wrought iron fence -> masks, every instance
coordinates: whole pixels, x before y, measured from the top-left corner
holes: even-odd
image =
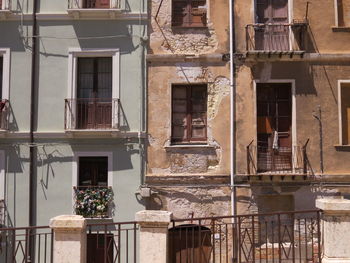
[[[270,52],[275,51],[300,51],[304,50],[305,43],[305,24],[282,24],[270,23],[266,24],[262,23],[258,23],[254,24],[248,24],[246,27],[246,51],[268,51]]]
[[[288,174],[298,174],[307,175],[311,170],[311,169],[307,153],[307,147],[309,140],[302,146],[284,147],[280,147],[276,149],[272,149],[271,147],[265,147],[253,145],[253,141],[246,147],[247,163],[247,174],[269,173]]]
[[[138,235],[139,227],[136,222],[122,222],[118,223],[89,224],[87,224],[87,263],[99,262],[110,263],[126,263],[137,262]]]
[[[10,108],[9,101],[7,100],[0,100],[0,129],[3,130],[8,130],[9,120],[9,116]]]
[[[53,231],[47,226],[43,226],[41,227],[34,227],[12,228],[0,228],[0,262],[13,263],[17,263],[21,262],[25,263],[29,262],[36,263],[53,263]]]
[[[84,98],[80,99],[65,99],[65,130],[96,130],[117,129],[120,127],[121,113],[122,115],[119,99],[105,98]]]
[[[68,9],[109,9],[113,8],[114,9],[121,9],[121,0],[68,0]]]
[[[224,263],[235,262],[242,263],[255,262],[264,263],[277,262],[281,263],[294,262],[321,262],[320,216],[320,211],[314,210],[310,211],[300,211],[244,215],[237,216],[198,218],[173,220],[169,238],[170,263],[177,263],[181,262],[192,263],[213,263],[217,262]]]

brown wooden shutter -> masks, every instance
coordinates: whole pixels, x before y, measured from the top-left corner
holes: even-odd
[[[191,118],[191,141],[197,141],[206,140],[206,135],[207,105],[207,85],[199,85],[197,86],[191,86],[191,113],[190,111]]]
[[[172,90],[172,141],[175,142],[179,142],[186,141],[188,136],[188,123],[187,106],[188,108],[187,101],[187,90],[186,86],[174,86]]]
[[[189,143],[206,141],[207,135],[207,85],[174,85],[172,91],[172,143]]]
[[[95,7],[97,8],[106,9],[110,8],[110,0],[96,0],[96,2]]]
[[[206,26],[206,1],[200,0],[173,0],[172,9],[172,26],[179,27],[199,27]]]

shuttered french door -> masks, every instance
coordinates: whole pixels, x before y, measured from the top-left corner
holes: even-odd
[[[77,102],[77,129],[104,129],[112,127],[112,58],[105,57],[101,58],[78,58],[78,79]]]
[[[292,126],[292,114],[291,85],[287,83],[270,83],[264,84],[262,83],[257,85],[257,128],[258,150],[258,170],[261,172],[275,170],[292,170],[292,134],[291,130]]]
[[[256,15],[257,23],[262,25],[255,27],[255,44],[256,50],[273,51],[285,51],[289,50],[289,42],[288,9],[288,0],[257,0],[256,5]]]
[[[172,0],[172,26],[179,27],[201,27],[206,26],[206,0]]]

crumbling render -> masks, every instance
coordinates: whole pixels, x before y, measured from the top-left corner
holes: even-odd
[[[153,18],[151,23],[153,31],[150,35],[152,41],[156,46],[160,46],[165,53],[188,54],[202,54],[214,52],[218,46],[218,42],[216,34],[211,22],[209,20],[207,24],[207,28],[201,28],[193,29],[189,28],[183,29],[176,29],[172,28],[171,5],[171,0],[152,0],[152,16]]]

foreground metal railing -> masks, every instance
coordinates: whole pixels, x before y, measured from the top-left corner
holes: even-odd
[[[0,228],[0,262],[13,263],[21,262],[44,263],[53,263],[53,231],[47,226],[42,226],[40,227],[34,227],[12,228]]]
[[[99,130],[118,129],[120,122],[120,116],[121,112],[119,99],[105,98],[86,98],[81,99],[65,99],[65,130]]]
[[[309,211],[300,211],[244,215],[237,216],[197,218],[173,220],[169,238],[170,263],[182,262],[191,263],[199,262],[203,263],[216,262],[224,263],[235,262],[241,263],[256,262],[266,263],[275,262],[314,262],[321,263],[320,215],[320,211],[316,210]]]
[[[137,222],[122,222],[118,223],[89,224],[87,224],[87,263],[99,262],[112,263],[127,263],[132,262],[136,263],[137,261],[138,236],[139,227]]]
[[[269,52],[274,51],[303,51],[305,47],[305,24],[272,24],[257,23],[255,24],[248,24],[246,27],[246,51],[267,51]]]
[[[270,147],[266,147],[253,145],[253,141],[246,147],[247,165],[247,174],[269,173],[270,174],[276,173],[281,174],[299,174],[306,175],[309,173],[310,167],[307,152],[308,139],[303,146],[283,147],[278,147],[277,149],[273,149]]]
[[[120,9],[121,7],[121,0],[68,0],[68,9],[115,9]]]

